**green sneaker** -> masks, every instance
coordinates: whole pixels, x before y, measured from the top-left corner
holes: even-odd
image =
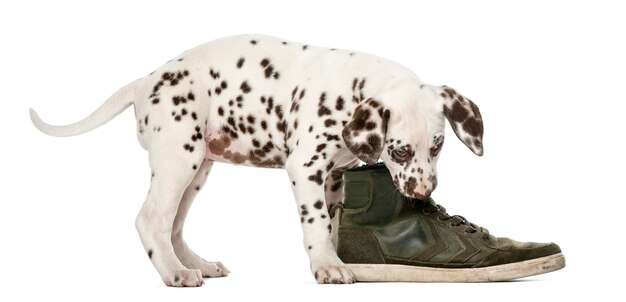
[[[344,204],[339,219],[337,252],[342,261],[348,265],[358,281],[456,282],[473,282],[509,280],[541,274],[561,269],[565,266],[565,260],[558,245],[550,243],[519,242],[506,238],[492,236],[486,229],[469,222],[462,216],[447,214],[445,209],[430,199],[423,201],[405,197],[396,190],[389,172],[382,163],[348,170],[344,174]]]

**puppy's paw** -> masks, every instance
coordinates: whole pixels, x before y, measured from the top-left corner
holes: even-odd
[[[202,274],[202,277],[207,278],[224,277],[229,276],[227,275],[231,272],[220,262],[213,262],[203,261],[202,266],[201,264],[200,270]]]
[[[189,270],[181,270],[176,272],[167,278],[164,282],[167,286],[176,287],[197,287],[201,286],[205,283],[202,278],[202,272],[197,269],[191,269]]]
[[[313,265],[312,266],[315,278],[317,283],[322,284],[350,284],[355,283],[356,279],[352,273],[341,260],[337,257],[334,261],[329,261],[332,262],[317,266]]]

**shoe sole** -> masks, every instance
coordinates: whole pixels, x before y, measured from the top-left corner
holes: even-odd
[[[565,259],[562,253],[552,255],[520,262],[494,266],[475,268],[440,268],[400,265],[388,264],[347,264],[354,275],[357,281],[366,282],[477,282],[504,281],[527,277],[547,273],[558,270],[565,267]]]

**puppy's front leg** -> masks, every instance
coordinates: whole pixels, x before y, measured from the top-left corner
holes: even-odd
[[[325,202],[325,193],[323,185],[327,173],[324,165],[313,165],[305,168],[300,161],[289,160],[286,166],[292,185],[303,229],[304,245],[310,259],[311,269],[318,283],[350,284],[355,282],[354,276],[339,258],[333,246],[331,234],[332,230],[331,222]]]

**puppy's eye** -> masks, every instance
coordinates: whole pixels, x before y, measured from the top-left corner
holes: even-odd
[[[433,147],[431,148],[430,153],[431,157],[436,157],[439,153],[442,147],[443,143],[443,137],[438,137],[435,141],[435,143]]]
[[[411,154],[409,154],[409,152],[404,149],[396,149],[392,151],[392,155],[391,153],[393,159],[399,162],[404,162],[410,160]]]

